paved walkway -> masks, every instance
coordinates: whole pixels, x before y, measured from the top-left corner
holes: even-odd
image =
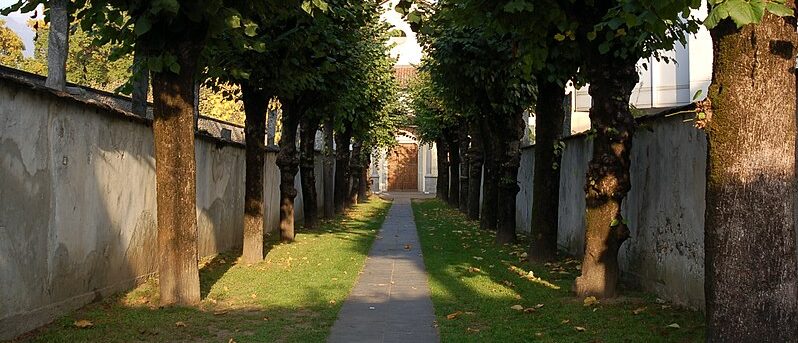
[[[364,342],[410,342],[414,343],[439,342],[439,336],[434,324],[435,317],[418,237],[409,199],[415,194],[393,194],[393,204],[369,254],[362,274],[343,306],[333,327],[328,342],[335,343]]]

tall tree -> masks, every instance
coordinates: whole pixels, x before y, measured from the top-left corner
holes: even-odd
[[[16,33],[5,25],[5,21],[0,20],[0,64],[7,66],[16,67],[23,61],[23,55],[24,45],[22,41]]]
[[[48,72],[45,85],[50,88],[64,92],[66,85],[66,66],[69,47],[69,27],[70,21],[69,8],[70,0],[51,0],[47,2],[49,13],[47,18],[50,22],[50,34],[47,58],[48,64]]]
[[[795,65],[796,39],[795,1],[750,2],[727,0],[710,2],[710,14],[706,21],[713,40],[713,78],[707,100],[699,103],[699,111],[706,115],[709,153],[708,159],[705,246],[706,278],[707,342],[769,341],[774,342],[794,341],[798,334],[798,273],[796,265],[795,200],[796,87]],[[740,7],[751,12],[739,12]]]

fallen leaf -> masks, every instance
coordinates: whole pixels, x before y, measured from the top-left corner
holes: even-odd
[[[586,297],[583,301],[583,305],[586,307],[595,305],[599,303],[599,301],[596,297],[592,296],[588,296],[590,297]]]
[[[528,308],[523,309],[523,312],[526,313],[531,313],[536,312],[536,309],[532,307]]]
[[[228,342],[229,343],[236,343],[236,341],[232,338],[230,338]]]
[[[543,333],[541,332],[537,332],[534,334],[538,337],[542,337],[543,335]]]
[[[467,330],[467,332],[474,332],[472,333],[480,332],[480,330],[475,328],[468,327]]]
[[[510,287],[514,287],[514,284],[512,282],[505,280],[502,282],[505,286]]]
[[[510,307],[511,309],[519,311],[523,311],[524,309],[524,307],[523,306],[519,304],[520,305],[514,305]]]
[[[81,319],[74,322],[74,326],[81,329],[89,328],[93,326],[94,324],[90,321],[85,319]]]
[[[404,249],[407,250],[411,250],[412,246],[409,244],[405,244]]]
[[[579,326],[575,326],[574,329],[579,332],[583,332],[587,330],[583,327]]]
[[[228,312],[223,310],[221,311],[217,311],[212,314],[216,315],[223,315],[227,313]]]
[[[514,294],[514,298],[518,300],[522,299],[522,296],[518,294],[516,294],[515,296]]]
[[[636,315],[637,315],[645,311],[646,309],[646,307],[641,307],[639,308],[638,308],[632,311],[633,314]]]
[[[336,304],[336,301],[334,300],[330,300],[329,303],[332,304]]]
[[[258,298],[257,297],[257,296],[254,292],[252,295],[251,293],[251,298],[254,299]]]
[[[479,260],[483,260],[483,257],[475,256],[473,256],[474,259]]]
[[[468,270],[468,271],[474,273],[478,273],[482,271],[478,268],[473,267],[469,267]]]
[[[187,324],[185,322],[179,321],[175,323],[175,326],[178,327],[187,327]]]
[[[676,323],[672,323],[672,324],[665,326],[669,328],[680,329],[680,325]]]
[[[561,321],[561,324],[566,324],[570,322],[570,321],[569,319],[565,319]]]
[[[535,309],[536,308],[538,309],[543,307],[546,305],[542,304],[539,304],[535,305]]]
[[[453,313],[447,315],[447,319],[450,320],[452,320],[456,318],[464,312],[461,311],[457,311]]]

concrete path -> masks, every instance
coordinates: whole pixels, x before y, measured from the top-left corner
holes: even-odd
[[[343,306],[328,338],[328,342],[335,343],[366,342],[411,342],[415,343],[440,342],[435,323],[435,317],[415,223],[410,203],[411,194],[393,194],[393,204],[369,254],[362,274]]]

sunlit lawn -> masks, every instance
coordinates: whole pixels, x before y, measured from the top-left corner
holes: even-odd
[[[557,342],[691,342],[704,340],[703,315],[693,311],[676,309],[650,295],[637,292],[624,291],[625,296],[615,300],[590,304],[574,298],[570,292],[572,281],[578,274],[579,260],[565,259],[559,263],[543,265],[530,265],[525,258],[526,243],[502,247],[495,245],[493,233],[480,230],[477,224],[438,200],[416,201],[413,206],[427,270],[430,275],[430,285],[442,342],[517,342],[534,341]]]
[[[142,341],[158,342],[171,341],[196,342],[234,342],[321,342],[325,340],[341,306],[363,266],[367,252],[385,216],[390,203],[374,198],[367,204],[359,205],[344,218],[325,222],[318,231],[298,233],[296,243],[288,244],[268,243],[266,261],[253,265],[244,265],[237,263],[238,252],[226,253],[205,261],[201,271],[202,302],[199,309],[181,308],[157,308],[157,280],[152,280],[127,294],[90,305],[63,318],[24,339],[39,342],[119,342]],[[75,321],[85,320],[94,325],[88,328],[77,328]]]

